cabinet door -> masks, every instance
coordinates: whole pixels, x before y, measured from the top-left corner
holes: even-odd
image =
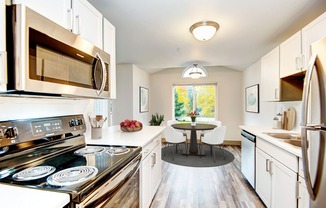
[[[141,177],[140,186],[141,196],[140,194],[141,201],[140,203],[142,208],[147,208],[150,206],[151,200],[152,199],[151,196],[151,158],[152,157],[148,156],[142,161],[141,170]]]
[[[302,67],[303,69],[301,58],[302,60],[301,49],[301,31],[299,31],[280,45],[280,78],[281,78],[301,72]]]
[[[103,50],[110,54],[110,63],[109,67],[110,67],[109,73],[110,85],[110,98],[112,99],[116,99],[116,49],[115,32],[115,28],[107,19],[103,18]]]
[[[23,4],[44,16],[60,25],[65,28],[69,29],[73,29],[71,27],[71,12],[70,14],[71,8],[71,0],[62,0],[50,1],[30,0],[13,0],[12,3],[17,4]]]
[[[271,190],[272,186],[271,179],[271,175],[269,171],[269,166],[271,161],[271,157],[267,154],[258,148],[256,148],[256,191],[257,193],[268,208],[271,204]]]
[[[152,160],[152,165],[151,178],[152,182],[151,187],[151,197],[153,198],[160,184],[161,180],[161,161],[162,163],[161,156],[161,144],[157,145],[151,154]]]
[[[297,188],[297,174],[276,160],[274,159],[272,162],[271,168],[272,178],[272,198],[271,207],[274,208],[286,207],[287,208],[296,208],[297,204],[296,192]]]
[[[299,182],[298,180],[299,185],[299,189],[298,204],[298,208],[308,208],[310,207],[309,203],[310,199],[306,186],[304,179],[305,178],[299,177]]]
[[[279,47],[277,47],[269,53],[263,57],[261,59],[261,83],[262,91],[260,95],[262,96],[262,100],[265,101],[278,101],[280,96],[279,97],[280,93],[279,87],[280,89],[279,68]]]
[[[302,29],[302,48],[305,62],[304,63],[306,69],[308,65],[308,64],[311,54],[311,47],[310,49],[311,44],[319,40],[324,37],[326,37],[326,12],[320,16],[306,26]]]
[[[0,91],[4,91],[6,90],[7,76],[7,72],[6,74],[7,69],[6,60],[6,42],[5,23],[5,14],[6,16],[5,7],[5,0],[0,0],[0,35],[1,33],[0,40]]]
[[[74,14],[74,23],[73,32],[78,35],[79,35],[89,42],[102,49],[102,14],[97,10],[86,0],[72,0],[72,6]]]

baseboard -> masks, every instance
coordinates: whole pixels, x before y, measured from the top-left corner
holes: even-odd
[[[228,140],[224,140],[223,144],[226,145],[235,145],[240,146],[241,145],[241,141],[234,141]]]

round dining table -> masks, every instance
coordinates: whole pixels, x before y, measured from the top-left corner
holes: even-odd
[[[178,123],[180,124],[175,124],[171,125],[173,128],[181,130],[190,130],[191,132],[190,137],[190,141],[189,154],[191,155],[201,155],[199,154],[198,154],[198,150],[197,135],[197,130],[202,130],[200,131],[207,130],[211,130],[215,128],[216,126],[217,125],[210,124],[198,123],[194,126],[191,125],[191,123]]]

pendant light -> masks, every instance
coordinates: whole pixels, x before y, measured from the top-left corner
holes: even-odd
[[[185,68],[182,74],[183,79],[184,78],[188,78],[197,79],[201,77],[207,77],[207,72],[202,66],[198,66],[198,64],[193,64],[192,66]]]

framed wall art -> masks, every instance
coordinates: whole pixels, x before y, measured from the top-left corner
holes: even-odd
[[[245,107],[247,112],[259,113],[259,85],[257,84],[246,88],[245,91]]]
[[[140,113],[147,112],[149,111],[149,90],[147,88],[141,87],[139,89],[139,95],[140,95],[139,99]]]

